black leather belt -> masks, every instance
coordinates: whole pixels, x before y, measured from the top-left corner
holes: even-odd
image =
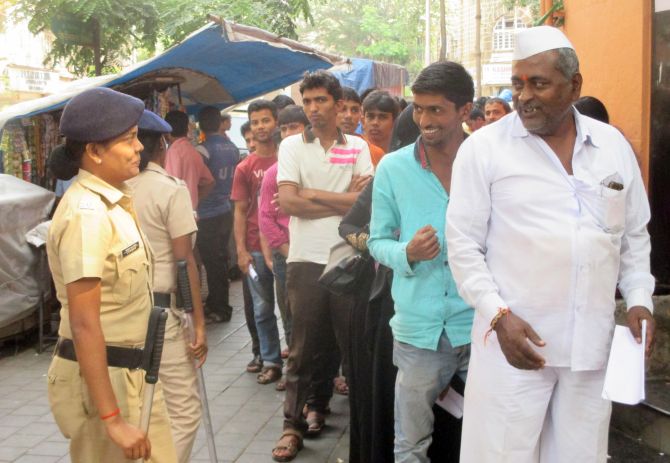
[[[138,369],[142,367],[142,362],[143,350],[138,348],[134,348],[114,346],[106,346],[107,360],[108,366],[132,369]],[[55,354],[64,359],[73,361],[77,361],[73,340],[60,337],[56,345]]]
[[[153,292],[154,302],[154,306],[165,308],[171,308],[171,299],[172,293],[165,293]],[[181,299],[177,293],[176,298],[176,307],[182,307]]]

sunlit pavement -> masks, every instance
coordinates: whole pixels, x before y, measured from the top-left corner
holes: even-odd
[[[256,381],[256,375],[247,373],[244,368],[251,358],[251,340],[246,327],[242,305],[241,285],[238,280],[231,285],[231,303],[234,308],[232,320],[226,323],[208,325],[209,354],[204,368],[219,462],[261,463],[271,461],[271,450],[281,433],[283,393],[275,391],[274,384],[260,386]],[[68,442],[61,434],[53,420],[49,409],[46,387],[46,374],[53,347],[39,355],[32,349],[25,349],[17,355],[0,359],[0,462],[40,463],[69,462]],[[305,440],[305,447],[294,462],[327,462],[348,461],[348,403],[345,397],[335,395],[331,403],[332,413],[328,418],[326,427],[319,439]],[[195,444],[192,462],[209,462],[202,425]]]

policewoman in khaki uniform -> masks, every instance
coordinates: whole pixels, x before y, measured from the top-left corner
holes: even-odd
[[[201,418],[201,406],[194,362],[194,358],[198,359],[198,368],[204,363],[207,350],[204,315],[199,285],[199,277],[193,254],[193,248],[197,227],[194,216],[189,191],[183,181],[169,175],[164,169],[166,146],[163,134],[172,132],[171,126],[157,115],[146,110],[139,121],[139,138],[144,147],[141,155],[140,174],[128,182],[132,189],[137,215],[155,256],[153,281],[154,305],[169,308],[165,339],[159,374],[163,389],[179,463],[188,463]],[[186,260],[191,290],[196,338],[193,344],[187,339],[180,318],[180,312],[177,301],[177,279],[176,264],[177,260]]]
[[[52,171],[59,179],[68,179],[77,174],[77,178],[64,195],[55,213],[49,232],[47,247],[49,262],[58,298],[62,305],[59,339],[48,374],[48,391],[52,412],[61,431],[70,441],[70,455],[73,463],[116,463],[141,458],[158,463],[176,463],[176,456],[160,386],[156,388],[148,437],[138,427],[144,383],[144,371],[139,368],[151,307],[151,252],[139,228],[126,180],[138,175],[141,145],[137,137],[137,123],[144,110],[142,101],[109,89],[95,88],[76,96],[66,106],[61,117],[60,130],[67,142],[54,150],[48,163]]]

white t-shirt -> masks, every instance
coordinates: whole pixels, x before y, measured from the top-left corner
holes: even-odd
[[[290,183],[302,188],[309,188],[341,193],[346,192],[353,175],[373,175],[373,168],[367,143],[361,138],[342,134],[329,150],[325,151],[308,127],[303,134],[293,135],[283,140],[279,148],[277,184]],[[342,217],[336,216],[318,219],[308,219],[292,216],[289,223],[290,245],[287,262],[311,262],[321,264],[327,264],[331,247],[341,239],[338,234],[338,227]]]

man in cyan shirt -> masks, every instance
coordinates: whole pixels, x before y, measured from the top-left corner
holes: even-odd
[[[174,128],[168,138],[170,145],[166,155],[165,170],[171,175],[184,181],[189,191],[194,211],[197,211],[199,201],[206,197],[216,184],[210,171],[205,165],[202,158],[188,139],[189,121],[188,117],[184,112],[175,110],[167,113],[165,120]]]
[[[368,247],[375,259],[393,270],[392,293],[396,312],[390,323],[394,336],[393,361],[398,368],[395,399],[395,462],[428,462],[427,450],[430,445],[433,431],[433,404],[455,374],[464,377],[468,366],[473,311],[459,295],[450,270],[444,236],[447,206],[450,200],[451,168],[458,149],[466,136],[461,127],[471,111],[474,89],[472,78],[460,64],[446,61],[432,64],[422,70],[412,86],[414,109],[413,118],[421,133],[417,142],[385,156],[377,167],[372,196],[372,214]]]

